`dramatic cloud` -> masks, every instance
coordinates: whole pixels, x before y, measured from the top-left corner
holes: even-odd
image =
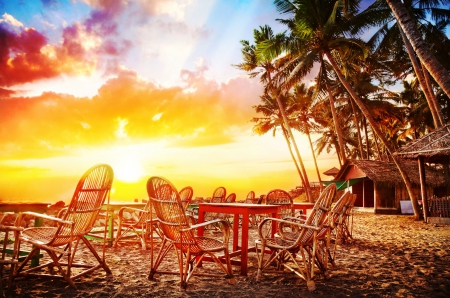
[[[91,98],[77,98],[70,95],[48,92],[33,98],[15,97],[0,99],[0,118],[2,122],[0,129],[0,153],[11,158],[20,158],[20,156],[48,156],[66,154],[68,150],[83,147],[108,144],[112,145],[138,142],[145,139],[164,140],[175,146],[201,146],[228,143],[233,141],[233,133],[248,129],[254,112],[251,106],[258,102],[261,86],[245,78],[238,78],[221,85],[205,79],[202,75],[205,66],[200,63],[196,72],[183,71],[184,75],[188,75],[185,87],[162,88],[139,78],[134,72],[124,70],[116,77],[110,79],[99,89],[98,95]]]

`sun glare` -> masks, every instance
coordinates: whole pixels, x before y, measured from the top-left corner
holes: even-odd
[[[140,163],[136,160],[131,159],[129,158],[130,159],[125,159],[116,165],[115,164],[114,170],[116,178],[121,181],[130,183],[133,182],[137,182],[144,174],[144,170]]]

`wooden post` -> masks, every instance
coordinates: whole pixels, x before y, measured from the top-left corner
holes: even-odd
[[[428,212],[428,207],[426,185],[425,166],[424,162],[424,158],[423,156],[419,156],[418,161],[419,172],[421,189],[422,204],[423,210],[424,222],[427,222]]]

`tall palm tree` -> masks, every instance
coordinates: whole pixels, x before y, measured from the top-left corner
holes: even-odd
[[[402,30],[406,34],[407,38],[421,62],[445,93],[446,95],[450,97],[450,77],[449,73],[435,57],[427,45],[418,31],[415,23],[406,9],[403,3],[399,0],[386,0]],[[450,3],[447,1],[441,1],[442,3],[446,4]]]
[[[284,124],[279,107],[275,99],[270,96],[266,94],[266,95],[261,96],[261,104],[254,106],[255,112],[263,114],[263,117],[254,117],[251,121],[256,123],[252,130],[257,134],[262,135],[272,131],[273,136],[275,136],[278,126],[282,132],[286,142],[292,159],[298,172],[303,185],[305,185],[305,181],[298,164],[294,154],[292,150],[292,146],[286,129],[285,130]],[[294,105],[289,105],[287,101],[288,97],[282,97],[283,102],[283,106],[287,107],[288,113],[291,113],[295,110],[291,107]]]
[[[342,84],[353,99],[371,126],[374,132],[383,143],[391,155],[394,153],[394,149],[378,126],[367,107],[354,90],[341,71],[339,66],[334,57],[333,52],[338,52],[342,48],[351,48],[355,51],[360,51],[361,55],[367,55],[367,49],[362,40],[355,38],[348,38],[344,35],[351,27],[352,23],[343,17],[341,1],[325,0],[320,1],[308,0],[275,0],[275,4],[279,12],[294,15],[291,19],[280,21],[289,26],[290,36],[277,44],[292,55],[298,58],[294,71],[304,68],[304,64],[301,63],[304,58],[307,61],[313,60],[318,61],[321,57],[325,57],[329,61]],[[420,211],[417,199],[412,189],[412,184],[401,164],[395,157],[393,159],[404,181],[413,205],[414,212],[417,219],[420,217]],[[267,44],[265,48],[270,50],[271,46]],[[354,3],[359,3],[359,1],[354,1]]]
[[[374,25],[383,24],[368,42],[378,47],[375,52],[389,52],[395,55],[398,65],[406,69],[411,65],[425,95],[433,116],[435,127],[439,127],[443,125],[442,117],[435,95],[433,91],[428,73],[425,68],[421,66],[408,39],[403,31],[397,23],[388,4],[383,0],[377,0],[365,10],[356,17],[370,20]],[[434,45],[441,44],[443,40],[448,40],[444,31],[450,15],[450,10],[439,7],[443,1],[413,0],[415,1],[405,1],[404,3],[410,14],[417,24],[418,28],[428,40],[428,43]],[[404,51],[405,48],[411,63],[399,63],[398,59],[399,53]],[[428,12],[431,12],[431,16],[435,23],[431,23]],[[394,22],[390,27],[389,22]],[[439,51],[444,53],[446,51]]]
[[[314,200],[311,193],[309,182],[305,167],[294,137],[292,132],[283,106],[281,100],[282,92],[279,87],[279,83],[273,78],[274,73],[276,73],[277,66],[272,63],[273,59],[267,59],[263,56],[257,55],[255,46],[246,41],[244,40],[240,42],[243,46],[242,50],[241,50],[244,62],[239,64],[235,65],[238,69],[244,70],[248,72],[250,77],[255,77],[260,75],[260,82],[264,84],[265,88],[265,93],[275,94],[275,96],[287,133],[296,153],[298,161],[301,171],[299,175],[303,180],[306,196],[309,202],[313,202]],[[267,26],[260,26],[260,30],[254,30],[254,41],[256,45],[267,40],[277,40],[282,36],[281,34],[275,35],[270,27],[266,25]]]
[[[312,95],[313,94],[312,89],[308,89],[304,83],[293,86],[294,88],[292,96],[295,106],[294,116],[297,121],[293,128],[298,130],[303,133],[307,135],[309,142],[316,171],[319,183],[320,191],[323,188],[320,174],[311,138],[311,132],[318,130],[318,125],[321,121],[321,119],[314,109],[314,101]]]

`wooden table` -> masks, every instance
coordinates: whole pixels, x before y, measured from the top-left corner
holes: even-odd
[[[49,205],[52,205],[49,203],[29,203],[23,202],[25,203],[0,203],[0,212],[11,212],[18,213],[27,211],[41,213],[46,213]],[[31,266],[35,266],[39,265],[39,257],[43,257],[38,251],[36,255],[31,259]],[[43,222],[42,218],[35,218],[34,225],[36,227],[41,227]],[[30,252],[24,251],[20,251],[18,255],[22,256],[26,255]],[[9,253],[13,252],[9,249],[5,250]]]
[[[303,202],[299,203],[294,203],[294,209],[297,210],[301,210],[302,212],[302,214],[307,215],[307,209],[313,209],[315,203],[306,202]]]
[[[248,252],[254,250],[255,247],[248,248],[249,215],[254,214],[272,214],[272,217],[277,217],[278,206],[274,205],[263,205],[239,203],[200,203],[199,208],[198,223],[204,222],[204,214],[207,212],[230,214],[234,214],[233,227],[233,234],[232,253],[229,254],[232,257],[240,255],[241,259],[239,263],[234,260],[233,264],[241,266],[241,275],[247,276],[248,262]],[[239,246],[239,215],[242,215],[242,223],[241,242]],[[203,236],[204,228],[202,227],[198,229],[198,236]],[[207,258],[203,259],[207,261]]]

